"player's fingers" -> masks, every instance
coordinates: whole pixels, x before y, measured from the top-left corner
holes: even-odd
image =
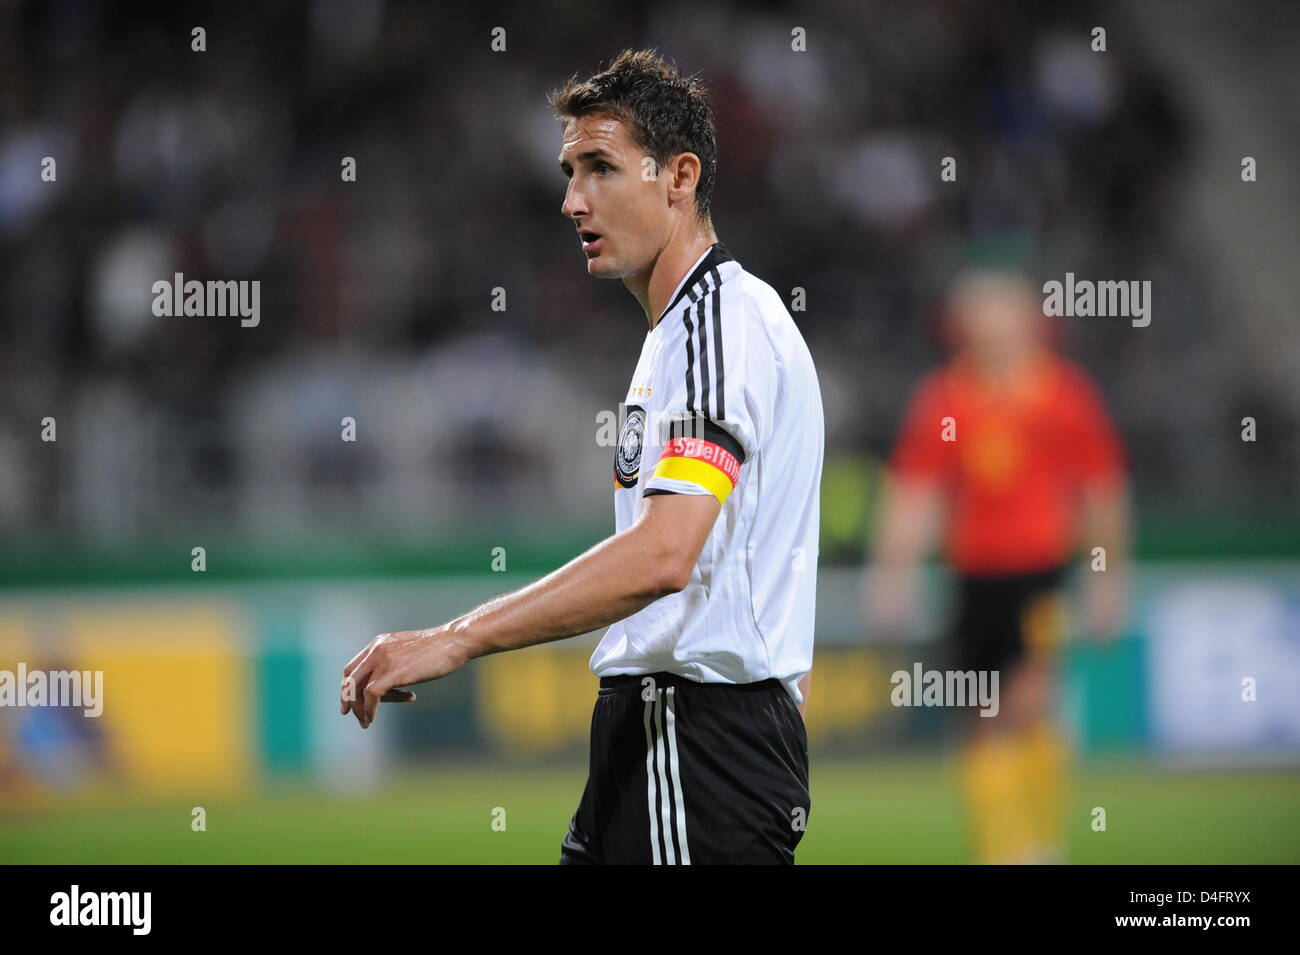
[[[392,687],[392,681],[387,678],[372,678],[366,686],[363,696],[363,711],[364,721],[363,725],[366,729],[374,721],[380,701],[383,697]]]
[[[366,662],[371,646],[367,645],[360,653],[353,657],[345,667],[340,693],[340,713],[345,716],[351,707],[351,703],[358,698],[358,687],[361,683],[365,671],[369,668]]]
[[[367,704],[366,699],[368,687],[365,683],[358,685],[358,700],[352,704],[352,712],[358,723],[363,729],[367,728],[369,722],[369,718],[367,714]]]
[[[340,687],[340,700],[341,712],[344,716],[350,711],[358,698],[359,690],[356,674],[344,677]]]
[[[344,667],[344,676],[349,675],[365,659],[372,649],[374,645],[373,639],[363,647]]]
[[[340,691],[340,705],[342,714],[346,715],[354,702],[358,699],[359,692],[358,683],[358,675],[364,671],[353,671],[353,673],[344,676],[341,682]]]
[[[364,698],[364,709],[366,717],[366,726],[373,722],[380,702],[408,702],[414,699],[415,695],[412,691],[398,689],[399,678],[397,674],[391,672],[382,676],[373,675],[367,685]]]
[[[364,688],[369,680],[372,665],[367,661],[345,679],[341,692],[341,697],[344,703],[344,716],[350,710],[361,723],[361,715],[364,699]]]

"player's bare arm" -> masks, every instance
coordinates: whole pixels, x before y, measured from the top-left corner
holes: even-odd
[[[917,579],[921,563],[939,538],[945,508],[942,487],[935,481],[891,478],[887,483],[872,559],[867,568],[861,591],[864,601],[862,609],[864,621],[875,631],[896,632],[906,625],[909,613],[918,604]]]
[[[714,495],[652,495],[643,501],[639,519],[632,527],[607,539],[555,571],[524,588],[496,598],[445,624],[430,629],[382,634],[372,639],[345,667],[341,698],[341,714],[352,712],[364,729],[373,723],[380,702],[408,702],[415,694],[400,688],[445,677],[478,656],[555,641],[586,633],[627,617],[663,597],[684,589],[721,508]]]
[[[1125,482],[1103,482],[1084,486],[1082,497],[1083,522],[1087,535],[1084,558],[1093,561],[1092,548],[1101,546],[1106,556],[1105,570],[1085,574],[1085,610],[1087,631],[1095,640],[1106,642],[1119,636],[1127,620],[1129,595],[1130,517],[1129,493]]]

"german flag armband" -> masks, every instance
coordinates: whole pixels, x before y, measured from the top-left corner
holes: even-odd
[[[707,419],[696,419],[675,425],[653,472],[653,477],[694,483],[710,491],[722,504],[736,485],[745,456],[738,441],[714,422]]]

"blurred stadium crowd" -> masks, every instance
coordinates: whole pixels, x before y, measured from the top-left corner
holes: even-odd
[[[1180,227],[1183,174],[1199,142],[1178,84],[1152,63],[1138,30],[1115,11],[1104,56],[1088,48],[1094,19],[1066,5],[868,2],[816,6],[663,3],[634,18],[604,5],[504,3],[487,10],[373,0],[207,5],[52,2],[0,4],[0,533],[12,540],[52,533],[120,543],[195,527],[222,527],[257,541],[367,530],[411,538],[481,520],[605,521],[610,448],[597,446],[596,412],[617,409],[646,326],[621,284],[592,282],[560,209],[564,184],[555,162],[560,136],[544,95],[570,73],[592,71],[625,46],[655,46],[707,82],[716,97],[720,164],[714,222],[733,255],[785,295],[804,288],[808,311],[795,314],[817,361],[827,410],[828,458],[875,462],[888,450],[912,386],[945,345],[939,298],[951,274],[972,261],[1020,264],[1036,283],[1065,276],[1153,280],[1155,317],[1147,329],[1114,319],[1060,319],[1061,343],[1098,381],[1129,450],[1137,497],[1194,513],[1291,498],[1300,484],[1294,412],[1226,348],[1235,316],[1213,287],[1205,248]],[[261,280],[261,325],[243,329],[236,318],[154,317],[151,284],[179,272],[188,279]],[[1268,414],[1290,439],[1243,450],[1239,417]],[[37,440],[45,416],[57,419],[58,443]],[[357,419],[357,443],[339,440],[344,416]],[[357,182],[341,182],[340,160],[356,157]],[[57,182],[40,181],[44,156],[57,157]],[[956,182],[939,180],[944,156],[957,158]],[[192,27],[206,27],[206,52],[191,51]],[[792,28],[805,28],[808,52],[791,51]],[[505,27],[506,51],[491,50],[492,27]],[[506,310],[492,310],[493,289],[505,289]]]

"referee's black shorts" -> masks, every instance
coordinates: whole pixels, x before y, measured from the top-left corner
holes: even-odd
[[[956,616],[947,647],[951,664],[958,670],[995,671],[1010,670],[1028,658],[1044,659],[1059,651],[1064,639],[1064,609],[1062,591],[1067,567],[1056,565],[1032,572],[984,576],[965,574],[959,576],[957,584]]]
[[[807,737],[802,718],[786,689],[775,679],[748,684],[700,683],[666,672],[602,678],[592,718],[589,778],[562,845],[561,864],[792,864],[810,809]]]

